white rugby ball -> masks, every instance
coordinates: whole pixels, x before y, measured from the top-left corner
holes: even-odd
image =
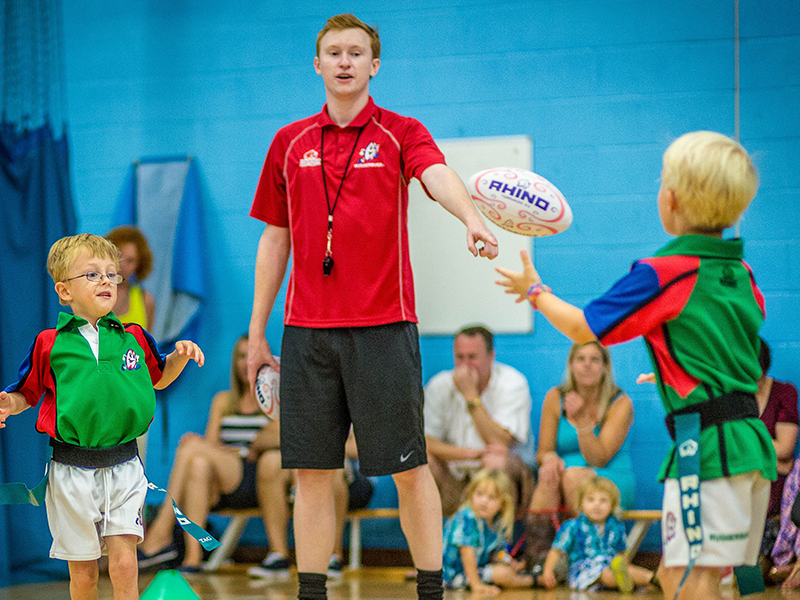
[[[498,167],[477,172],[469,179],[468,189],[475,204],[488,219],[503,229],[517,234],[539,237],[552,235],[566,230],[572,224],[572,211],[565,198],[555,186],[543,177],[525,169],[505,167]]]
[[[279,397],[279,373],[268,364],[264,364],[260,368],[257,374],[255,389],[256,397],[261,409],[266,416],[271,419],[278,419],[280,402]],[[279,360],[277,356],[275,360]]]

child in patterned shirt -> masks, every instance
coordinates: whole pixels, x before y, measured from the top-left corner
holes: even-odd
[[[512,559],[503,551],[514,524],[514,502],[510,480],[503,471],[495,469],[484,469],[476,474],[464,493],[465,500],[460,509],[451,517],[444,530],[443,573],[444,586],[448,589],[471,589],[473,593],[483,596],[497,596],[502,588],[521,588],[532,587],[535,583],[533,575],[521,573],[524,563]]]
[[[582,511],[578,517],[567,521],[560,527],[544,565],[542,575],[542,582],[548,589],[556,586],[555,568],[562,556],[566,555],[569,564],[568,583],[572,589],[579,590],[612,588],[627,593],[636,585],[646,585],[654,581],[654,573],[638,566],[629,565],[625,553],[626,534],[624,524],[614,514],[619,508],[620,491],[612,481],[604,477],[594,476],[586,481],[579,489],[579,505]]]

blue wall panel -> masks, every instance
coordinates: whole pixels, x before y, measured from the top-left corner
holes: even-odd
[[[409,0],[395,3],[349,2],[146,2],[123,5],[92,0],[64,3],[67,84],[74,188],[81,229],[104,234],[131,161],[147,155],[190,154],[197,158],[202,176],[210,290],[199,340],[207,355],[206,367],[190,370],[170,394],[169,440],[162,448],[159,417],[154,425],[148,471],[155,482],[165,484],[178,435],[185,430],[203,431],[212,395],[227,384],[230,352],[234,339],[247,328],[252,299],[255,252],[262,225],[246,216],[270,139],[280,126],[319,110],[324,101],[322,82],[312,69],[316,33],[329,15],[348,10],[379,26],[383,43],[382,68],[370,87],[379,105],[419,118],[437,138],[526,134],[534,140],[534,169],[557,185],[572,204],[576,222],[564,235],[535,241],[535,260],[548,284],[581,307],[625,273],[634,259],[649,254],[668,241],[655,212],[662,153],[671,140],[690,129],[712,129],[734,135],[734,13],[732,0],[646,2],[573,0]],[[797,2],[741,0],[741,136],[761,172],[762,189],[741,224],[747,255],[766,294],[769,316],[763,334],[774,343],[774,374],[780,378],[800,381],[800,327],[798,323],[800,216],[800,14]],[[633,396],[637,415],[631,434],[639,476],[639,507],[652,508],[660,505],[660,486],[653,478],[668,444],[656,391],[634,383],[637,374],[650,369],[643,343],[633,342],[613,349],[618,381]],[[537,314],[534,334],[498,336],[498,357],[528,375],[534,398],[532,423],[537,433],[541,398],[560,380],[569,343]],[[432,337],[422,339],[424,379],[452,365],[450,338]],[[277,354],[282,330],[282,295],[268,327],[268,338]],[[364,546],[403,545],[396,532],[370,532]],[[517,267],[517,257],[500,255],[497,264]],[[651,535],[648,550],[659,544]]]

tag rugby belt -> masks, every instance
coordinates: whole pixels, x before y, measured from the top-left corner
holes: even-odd
[[[86,448],[64,442],[51,438],[50,445],[53,449],[52,461],[67,465],[88,468],[105,468],[120,464],[132,459],[138,455],[137,443],[135,439],[120,445],[106,448]]]
[[[748,418],[759,418],[758,405],[754,394],[738,391],[734,391],[678,410],[668,414],[665,420],[671,438],[675,441],[675,416],[695,412],[700,414],[701,424],[701,430],[716,425],[726,422]]]

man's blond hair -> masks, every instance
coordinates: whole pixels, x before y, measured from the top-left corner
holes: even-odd
[[[363,22],[354,15],[350,13],[346,13],[333,16],[328,19],[324,27],[319,31],[316,42],[316,54],[318,58],[320,54],[321,39],[330,31],[339,31],[356,28],[364,31],[369,36],[372,54],[372,59],[376,59],[380,58],[381,50],[381,44],[379,35],[376,27],[374,28]]]
[[[713,232],[720,231],[733,225],[755,196],[759,183],[757,171],[744,148],[731,138],[718,133],[707,131],[696,131],[681,136],[670,145],[663,155],[662,185],[673,192],[677,203],[689,223],[698,230]]]
[[[50,248],[47,261],[47,271],[55,283],[66,281],[69,276],[69,270],[82,251],[86,250],[92,257],[113,259],[117,269],[119,268],[120,254],[118,248],[110,241],[100,236],[85,233],[59,239]]]

